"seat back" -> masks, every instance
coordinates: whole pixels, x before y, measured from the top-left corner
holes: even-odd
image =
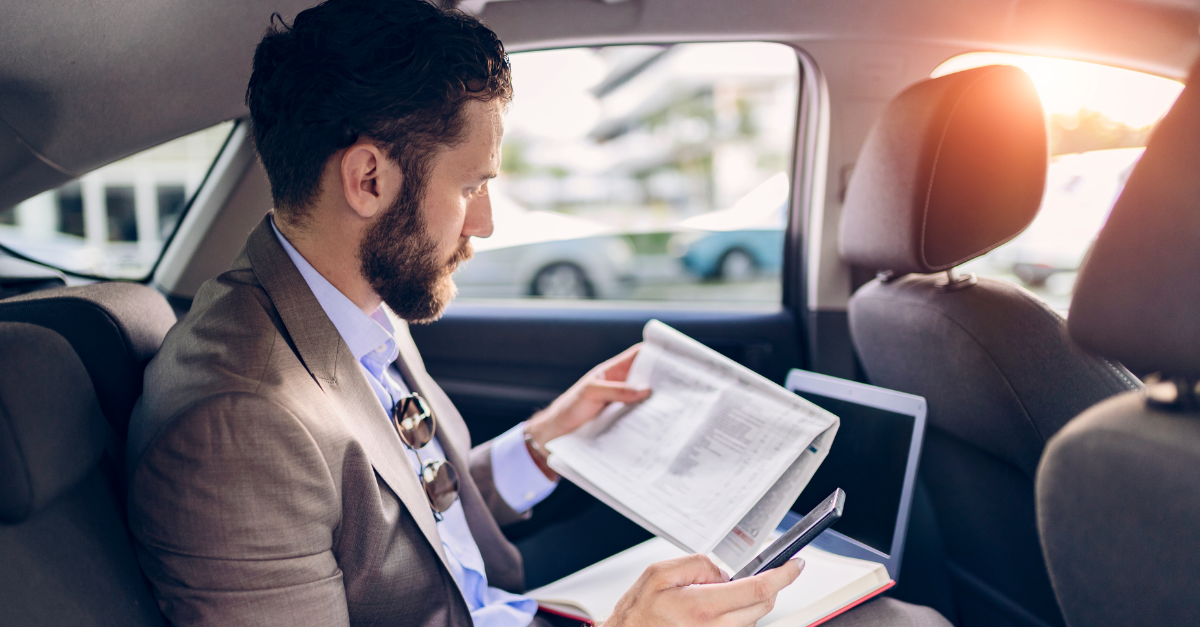
[[[1091,408],[1070,423],[1049,443],[1037,474],[1038,523],[1053,583],[1069,626],[1200,625],[1200,560],[1200,400],[1196,384],[1200,379],[1200,185],[1200,61],[1174,107],[1159,124],[1080,273],[1068,326],[1072,338],[1088,349],[1148,372],[1161,372],[1163,382],[1147,386],[1145,393],[1127,393]]]
[[[113,434],[102,414],[87,371],[67,341],[52,330],[31,324],[0,322],[0,565],[0,597],[3,601],[3,623],[12,625],[155,626],[166,624],[138,567],[117,495],[101,469],[101,460]]]
[[[1029,292],[1005,281],[953,275],[953,268],[1012,239],[1031,223],[1041,203],[1048,158],[1045,116],[1032,81],[1019,68],[991,66],[924,81],[906,90],[887,108],[865,144],[847,194],[841,227],[842,257],[850,263],[879,272],[879,278],[863,286],[851,297],[848,314],[852,339],[868,379],[874,384],[922,396],[928,400],[928,426],[918,478],[929,496],[941,536],[959,624],[969,627],[1062,625],[1062,621],[1038,541],[1033,479],[1046,440],[1082,409],[1109,396],[1138,387],[1139,381],[1120,366],[1086,354],[1068,341],[1061,317]]]
[[[144,369],[161,345],[166,333],[176,321],[176,316],[164,297],[151,287],[133,283],[109,282],[89,285],[36,291],[0,301],[0,321],[31,323],[56,331],[68,341],[86,368],[98,397],[100,408],[123,444],[131,412],[142,391]]]

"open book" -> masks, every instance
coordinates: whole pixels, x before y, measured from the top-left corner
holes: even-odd
[[[649,386],[653,392],[649,399],[633,405],[614,404],[581,430],[548,442],[551,468],[651,532],[688,553],[712,553],[733,572],[745,565],[761,550],[828,453],[840,422],[836,416],[654,319],[644,327],[644,343],[626,379],[634,386]]]
[[[773,611],[757,623],[761,627],[803,627],[819,624],[885,591],[893,585],[883,564],[839,556],[808,546],[798,554],[805,560],[805,567],[798,579],[779,593]],[[618,600],[651,563],[685,555],[683,551],[661,539],[655,538],[555,582],[527,593],[544,609],[585,622],[601,622],[611,614]]]

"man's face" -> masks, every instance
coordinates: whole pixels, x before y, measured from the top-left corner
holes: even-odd
[[[465,105],[465,140],[453,148],[439,150],[432,155],[432,166],[421,190],[405,182],[392,205],[370,226],[361,244],[359,253],[363,274],[386,304],[402,318],[416,323],[436,321],[457,291],[451,276],[457,266],[471,257],[470,236],[489,237],[493,229],[487,183],[499,172],[503,102],[497,100],[489,102],[468,101]]]

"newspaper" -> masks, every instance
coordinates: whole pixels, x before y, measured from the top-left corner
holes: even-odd
[[[759,552],[827,454],[840,423],[837,417],[655,319],[644,328],[644,343],[629,372],[628,383],[652,389],[649,399],[633,405],[614,404],[578,431],[548,442],[550,467],[656,535],[691,553],[712,553],[732,569],[739,569]]]

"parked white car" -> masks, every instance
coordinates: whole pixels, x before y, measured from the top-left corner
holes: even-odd
[[[556,212],[529,210],[519,205],[503,193],[500,185],[494,185],[490,191],[495,229],[491,238],[474,238],[475,257],[461,267],[455,278],[461,298],[504,298],[530,296],[534,297],[575,299],[594,298],[619,298],[630,293],[634,284],[632,247],[615,229],[599,222]]]
[[[978,261],[998,270],[1008,270],[1028,286],[1042,286],[1053,275],[1078,270],[1097,233],[1106,220],[1129,175],[1144,149],[1139,147],[1098,150],[1054,157],[1048,168],[1045,194],[1039,213],[1029,227],[1011,242],[997,249]]]

